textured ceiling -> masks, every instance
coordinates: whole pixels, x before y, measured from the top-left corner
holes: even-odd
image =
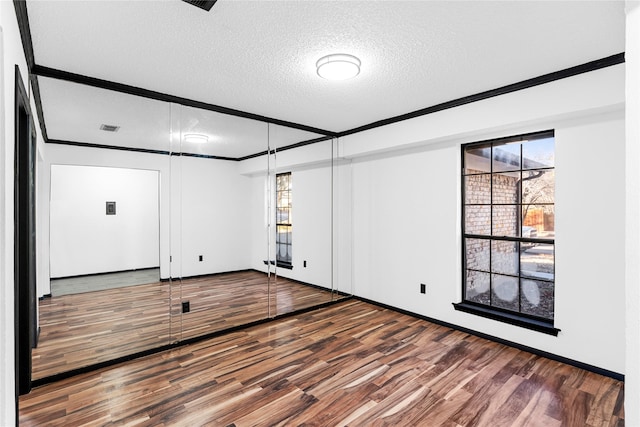
[[[338,132],[616,54],[624,50],[624,1],[615,1],[297,1],[261,1],[219,0],[209,13],[177,0],[168,1],[27,1],[36,64],[297,123]],[[331,83],[316,76],[315,61],[328,53],[354,54],[362,60],[362,74],[351,80]],[[44,111],[48,101],[43,95]]]

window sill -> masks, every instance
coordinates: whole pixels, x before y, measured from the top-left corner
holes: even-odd
[[[271,260],[272,261],[263,260],[264,264],[267,265],[267,264],[276,265],[276,267],[292,270],[293,269],[293,265],[288,263],[278,262]]]
[[[486,307],[464,302],[460,303],[453,303],[455,310],[461,311],[472,314],[477,315],[521,327],[551,335],[557,336],[560,331],[560,329],[555,328],[552,323],[541,320],[534,319],[522,316],[516,313],[512,313],[496,310],[490,307]]]

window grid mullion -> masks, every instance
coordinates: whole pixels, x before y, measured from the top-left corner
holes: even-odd
[[[523,156],[523,144],[521,143],[519,147],[520,149],[520,176],[518,188],[518,200],[517,213],[519,229],[517,233],[519,237],[522,237],[522,231],[524,227],[524,219],[522,216],[523,190],[523,165],[524,161]],[[522,272],[521,259],[521,244],[517,243],[518,271],[518,312],[522,314],[522,283],[521,276]]]
[[[494,186],[494,176],[493,171],[494,145],[492,142],[490,149],[490,234],[492,238],[489,242],[489,306],[493,306],[493,258],[492,260],[493,253],[494,239],[493,241],[494,227],[493,221],[494,215],[494,204],[493,206],[494,198],[493,190]]]

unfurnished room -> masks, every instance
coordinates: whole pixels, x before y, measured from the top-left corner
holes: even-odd
[[[499,1],[197,0],[75,1],[16,0],[0,2],[0,361],[0,425],[43,426],[590,426],[640,426],[640,2],[636,0]]]

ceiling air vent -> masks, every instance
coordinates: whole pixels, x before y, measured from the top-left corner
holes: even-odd
[[[182,0],[185,2],[195,6],[202,9],[206,11],[210,11],[213,6],[216,2],[218,0]]]
[[[116,132],[119,130],[120,126],[119,126],[103,124],[100,127],[101,130],[109,132]]]

